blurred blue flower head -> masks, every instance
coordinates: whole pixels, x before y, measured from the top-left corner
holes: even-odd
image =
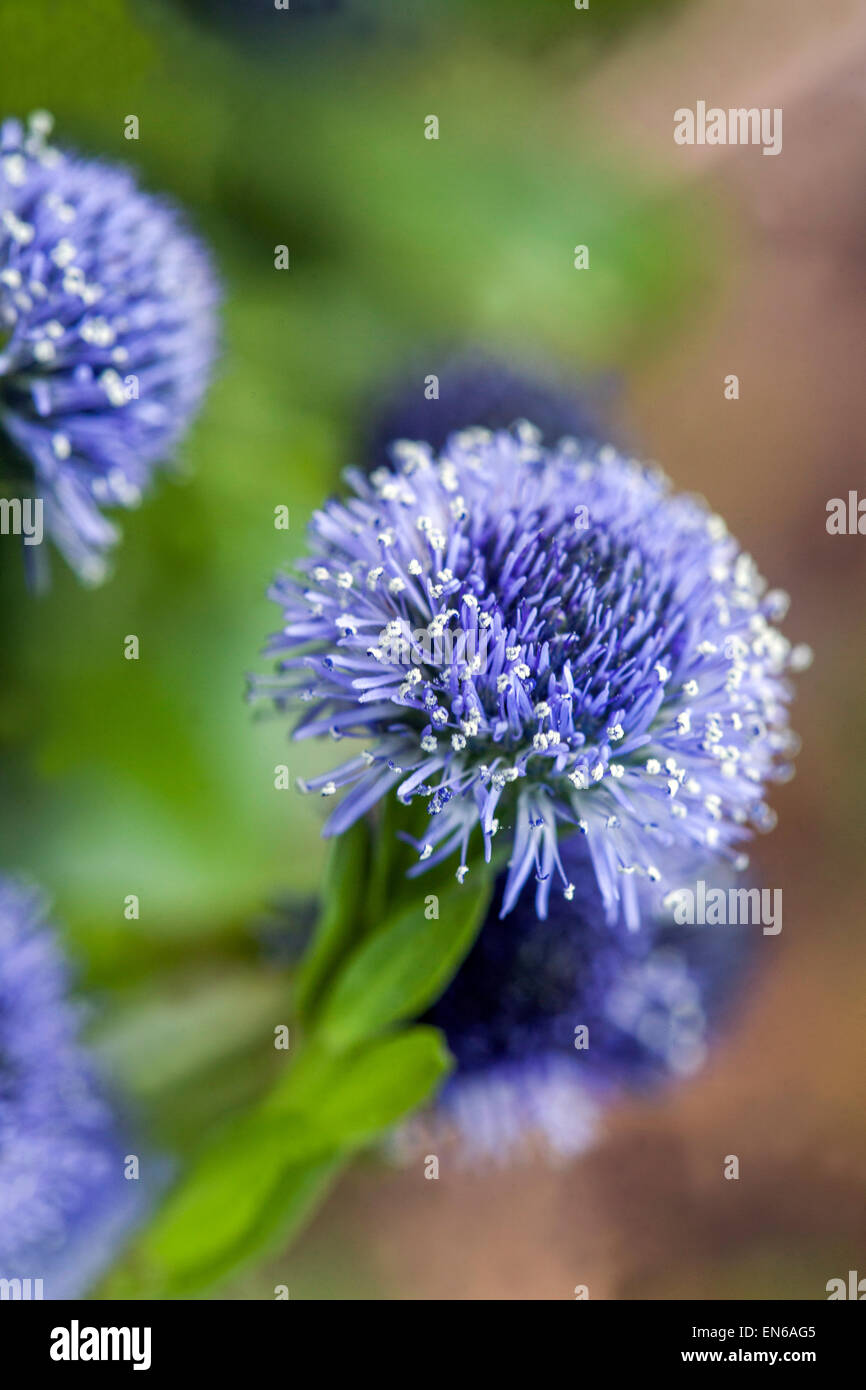
[[[299,577],[278,577],[270,593],[283,609],[284,625],[268,649],[280,660],[276,677],[257,686],[281,707],[298,698],[310,705],[295,734],[361,740],[362,750],[308,786],[341,798],[324,831],[337,835],[393,789],[402,801],[424,797],[429,817],[415,872],[456,853],[460,881],[467,871],[470,836],[478,829],[489,859],[497,836],[507,837],[511,860],[501,912],[510,912],[526,879],[536,878],[536,911],[545,915],[554,881],[569,901],[576,892],[558,850],[559,829],[583,832],[609,919],[638,924],[641,879],[675,886],[675,864],[688,852],[716,855],[744,868],[741,841],[774,821],[764,797],[767,782],[788,777],[797,742],[788,727],[789,673],[808,659],[773,626],[788,604],[785,594],[768,591],[753,562],[701,500],[673,493],[662,473],[590,444],[569,440],[545,450],[535,429],[525,424],[512,431],[469,430],[453,436],[437,458],[426,444],[395,445],[395,466],[366,475],[349,470],[354,497],[330,501],[311,521],[311,551]]]
[[[751,927],[676,927],[645,884],[641,889],[645,918],[639,932],[607,921],[585,838],[578,835],[562,843],[561,856],[576,890],[573,904],[555,898],[546,920],[538,919],[529,894],[522,894],[507,925],[498,920],[506,879],[500,880],[489,915],[471,951],[443,996],[423,1020],[442,1029],[456,1065],[438,1100],[432,1123],[456,1134],[464,1157],[512,1159],[540,1136],[550,1154],[564,1156],[582,1151],[596,1135],[601,1107],[624,1091],[639,1091],[695,1074],[703,1064],[713,1035],[730,1010],[755,959],[758,936]]]
[[[16,120],[5,121],[0,132],[0,473],[44,500],[45,527],[81,578],[94,583],[104,577],[106,556],[118,534],[101,509],[137,505],[157,464],[168,458],[200,404],[208,382],[215,351],[217,289],[209,258],[171,205],[140,191],[128,170],[58,150],[48,143],[52,120],[46,113],[35,113],[26,129]]]
[[[530,420],[550,443],[566,436],[600,442],[604,438],[600,421],[606,399],[613,394],[613,381],[582,382],[579,389],[568,389],[551,371],[537,372],[515,369],[507,363],[476,352],[448,355],[432,377],[418,363],[411,375],[407,373],[389,387],[375,406],[361,450],[370,468],[390,462],[392,444],[399,440],[424,440],[437,454],[455,431],[480,425],[493,431],[509,428],[521,420]]]
[[[113,1118],[78,1039],[79,1014],[67,997],[67,971],[52,930],[46,925],[40,895],[8,879],[0,877],[0,1279],[42,1279],[44,1298],[80,1297],[105,1268],[142,1209],[141,1183],[124,1178],[124,1156]]]

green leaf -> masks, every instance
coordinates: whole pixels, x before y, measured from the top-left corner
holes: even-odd
[[[333,842],[324,878],[325,896],[313,939],[296,976],[295,1003],[301,1020],[308,1017],[317,998],[326,984],[342,953],[348,948],[359,928],[367,870],[371,856],[371,836],[367,821],[363,818]]]
[[[423,841],[429,821],[429,812],[423,799],[417,798],[407,805],[399,801],[396,796],[388,796],[376,809],[376,850],[370,870],[365,906],[365,919],[370,931],[377,930],[386,918],[395,916],[400,908],[413,902],[418,890],[414,880],[408,877],[409,870],[418,863],[418,851],[409,840]],[[429,883],[440,869],[433,869],[424,879]],[[454,865],[449,865],[450,873],[448,883],[449,888]]]
[[[147,1282],[166,1294],[195,1281],[218,1276],[219,1272],[235,1263],[238,1253],[248,1247],[248,1235],[257,1228],[282,1178],[303,1180],[306,1169],[289,1175],[290,1162],[285,1153],[285,1123],[256,1114],[236,1123],[206,1154],[171,1198],[144,1238],[141,1247],[142,1264],[147,1273]]]
[[[453,884],[437,897],[438,917],[425,917],[426,893],[421,889],[412,905],[405,907],[357,948],[327,994],[316,1022],[316,1033],[325,1045],[337,1050],[347,1048],[401,1020],[417,1015],[443,991],[472,945],[483,920],[492,893],[493,873],[486,865],[474,865],[464,886]]]
[[[217,1223],[218,1239],[210,1239],[208,1230],[185,1228],[175,1209],[173,1232],[169,1232],[160,1216],[156,1242],[147,1237],[106,1280],[96,1294],[103,1299],[174,1298],[195,1295],[227,1277],[250,1260],[285,1246],[312,1214],[347,1161],[347,1155],[339,1154],[304,1164],[281,1168],[268,1189],[267,1198],[246,1209],[246,1222],[235,1222],[232,1229],[225,1223]],[[215,1201],[218,1190],[215,1183],[210,1192]]]
[[[369,931],[377,930],[388,917],[395,917],[402,906],[409,906],[417,899],[418,885],[407,874],[418,862],[418,852],[411,840],[423,842],[429,823],[429,812],[423,799],[417,798],[407,805],[400,802],[396,796],[388,796],[375,810],[375,851],[370,869],[365,904],[365,920]],[[439,893],[442,888],[450,888],[453,882],[454,862],[450,859],[425,873],[423,883],[433,885],[426,889],[426,893]]]
[[[298,1127],[287,1140],[287,1151],[293,1161],[331,1147],[359,1147],[369,1142],[426,1099],[451,1067],[451,1059],[441,1033],[432,1027],[419,1026],[375,1040],[351,1053],[335,1054],[315,1045],[284,1078],[262,1107],[268,1114],[294,1118]]]
[[[206,1153],[170,1199],[138,1246],[136,1261],[145,1288],[169,1295],[188,1291],[214,1281],[264,1248],[286,1240],[343,1160],[425,1101],[451,1064],[440,1032],[420,1027],[372,1043],[349,1056],[328,1056],[315,1049],[285,1076],[261,1108],[234,1123]]]

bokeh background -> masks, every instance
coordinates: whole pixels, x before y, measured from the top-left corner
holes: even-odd
[[[52,894],[90,1006],[90,1034],[153,1143],[182,1163],[204,1133],[261,1092],[274,1065],[273,1020],[286,1011],[291,972],[272,945],[300,940],[324,865],[318,804],[274,787],[274,765],[288,762],[293,779],[318,768],[328,751],[286,744],[286,728],[244,706],[244,682],[277,618],[264,593],[271,575],[301,549],[306,516],[363,452],[365,432],[391,382],[417,363],[417,390],[456,351],[484,352],[602,396],[611,434],[663,464],[678,486],[704,493],[793,604],[786,631],[815,648],[815,667],[800,680],[794,723],[805,740],[796,781],[775,791],[780,827],[758,847],[763,881],[784,891],[784,932],[761,940],[760,974],[705,1072],[683,1086],[617,1106],[597,1147],[575,1163],[466,1174],[447,1165],[437,1183],[372,1158],[354,1166],[294,1248],[222,1286],[223,1298],[270,1298],[278,1282],[299,1298],[568,1299],[579,1282],[596,1298],[824,1298],[826,1281],[866,1261],[865,951],[866,714],[866,538],[826,535],[826,500],[866,486],[866,142],[866,16],[857,0],[594,0],[584,12],[564,0],[301,4],[279,13],[264,1],[0,0],[3,114],[52,109],[60,141],[135,164],[146,186],[176,196],[215,250],[226,292],[223,358],[207,405],[172,478],[127,519],[111,582],[88,592],[57,564],[49,595],[28,596],[12,544],[0,549],[0,852],[4,869],[32,874]],[[696,103],[784,108],[784,153],[674,145],[673,111]],[[140,894],[141,920],[123,919],[126,894]],[[123,660],[123,638],[139,635],[141,660]],[[577,243],[590,245],[590,270],[572,268]],[[721,1176],[728,1153],[740,1156],[739,1182]],[[290,532],[274,530],[274,507],[290,507]],[[274,246],[289,246],[291,270],[274,269]],[[740,376],[740,400],[723,397],[726,374]],[[124,140],[126,115],[139,116],[139,141]],[[426,115],[439,117],[440,140],[424,139]]]

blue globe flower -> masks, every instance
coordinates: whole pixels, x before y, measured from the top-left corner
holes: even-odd
[[[45,528],[81,578],[94,582],[104,577],[106,556],[118,534],[101,509],[133,506],[139,502],[157,464],[167,460],[198,408],[208,383],[215,351],[217,289],[209,258],[171,205],[140,191],[128,170],[55,149],[47,143],[52,118],[37,112],[26,129],[14,119],[0,126],[0,469],[26,493],[43,499]]]
[[[522,894],[507,924],[498,919],[507,879],[499,880],[492,908],[473,947],[443,996],[423,1020],[442,1029],[456,1065],[423,1129],[456,1134],[463,1157],[512,1159],[540,1136],[551,1154],[579,1153],[596,1136],[603,1107],[625,1091],[644,1091],[698,1072],[713,1038],[729,1014],[755,959],[760,930],[750,926],[677,927],[646,884],[641,888],[645,921],[638,931],[607,923],[586,840],[578,835],[562,843],[561,856],[576,890],[573,904],[556,898],[546,919],[538,919],[529,893]]]
[[[327,797],[343,793],[324,830],[337,835],[392,790],[402,802],[423,797],[429,816],[416,870],[459,854],[458,879],[464,879],[473,833],[489,859],[497,835],[507,837],[511,857],[501,912],[509,913],[529,876],[537,879],[536,911],[544,916],[555,877],[568,900],[576,893],[558,849],[559,830],[584,833],[608,918],[638,925],[640,880],[672,885],[683,854],[709,853],[743,867],[742,841],[774,822],[764,795],[768,782],[789,776],[796,740],[788,728],[789,672],[808,660],[773,625],[788,605],[785,594],[767,591],[754,563],[700,499],[672,493],[664,475],[604,448],[566,440],[548,451],[530,425],[508,432],[470,431],[455,435],[437,458],[423,443],[395,446],[395,468],[346,474],[356,495],[329,503],[311,521],[311,552],[297,576],[278,577],[270,595],[283,609],[283,625],[268,650],[280,660],[276,676],[255,686],[282,708],[299,699],[309,704],[295,736],[329,735],[363,744],[356,754],[307,786]]]
[[[67,969],[37,893],[0,876],[0,1279],[42,1279],[44,1298],[80,1297],[105,1268],[143,1209],[142,1184],[123,1178],[124,1155],[113,1115],[95,1077],[89,1057],[78,1041],[79,1013],[67,996]]]
[[[569,390],[557,382],[475,353],[447,356],[441,367],[437,367],[438,395],[429,399],[425,383],[431,369],[418,364],[414,372],[392,385],[375,406],[360,449],[370,468],[389,464],[394,441],[422,440],[438,453],[456,431],[480,425],[492,431],[509,428],[522,420],[531,420],[549,442],[566,437],[602,442],[600,419],[602,397],[610,388],[594,382],[579,391]]]

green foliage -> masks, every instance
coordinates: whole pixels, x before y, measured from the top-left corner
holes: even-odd
[[[355,936],[363,931],[364,923],[357,910],[358,897],[371,856],[371,832],[369,822],[363,818],[332,843],[324,880],[328,887],[313,941],[296,976],[295,987],[295,1004],[301,1019],[308,1018],[318,995],[339,961],[341,954]]]
[[[238,1120],[208,1148],[153,1223],[136,1250],[134,1265],[145,1294],[164,1298],[194,1292],[225,1276],[251,1256],[288,1239],[297,1229],[347,1157],[425,1100],[449,1068],[448,1055],[436,1030],[418,1027],[365,1045],[341,1057],[305,1054],[258,1108]]]
[[[279,1075],[262,1100],[243,1113],[206,1145],[105,1293],[110,1296],[182,1296],[213,1285],[252,1258],[290,1239],[348,1158],[428,1100],[447,1074],[451,1061],[440,1032],[425,1026],[395,1027],[421,1014],[446,986],[475,939],[490,900],[494,871],[481,863],[473,866],[466,886],[437,873],[397,895],[393,912],[378,923],[373,920],[382,859],[392,870],[397,854],[391,815],[374,842],[368,825],[357,825],[337,842],[332,853],[318,927],[297,976],[299,1001],[307,1028],[296,1057]],[[190,1021],[184,1016],[174,1022],[182,1031]],[[124,1043],[114,1038],[115,1061]]]
[[[428,886],[421,882],[421,890],[430,900],[430,910],[437,914],[429,920],[418,904],[400,911],[357,948],[326,997],[318,1021],[318,1030],[327,1045],[337,1048],[346,1047],[401,1020],[421,1013],[445,988],[474,941],[490,896],[490,878],[479,866],[472,887],[455,885],[443,895],[425,893]]]

